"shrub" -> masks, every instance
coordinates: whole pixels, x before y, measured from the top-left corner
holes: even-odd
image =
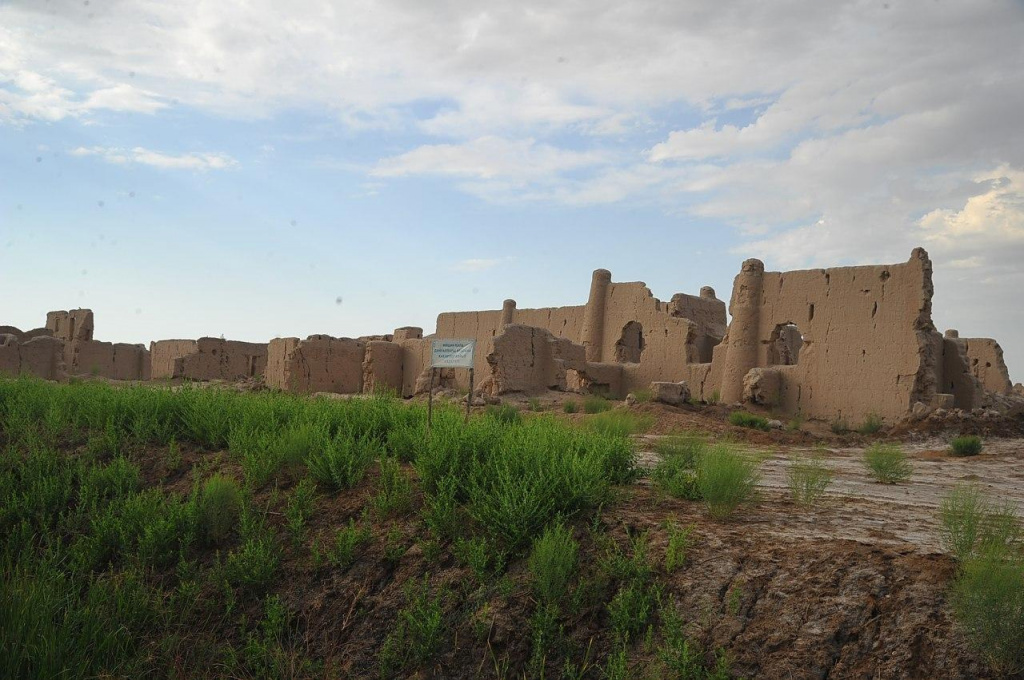
[[[457,525],[458,499],[457,501],[458,480],[450,475],[439,480],[434,494],[428,496],[425,503],[426,507],[424,515],[424,520],[427,526],[436,537],[441,539],[454,537]]]
[[[539,398],[534,397],[528,400],[529,410],[533,412],[540,412],[544,410],[544,406]]]
[[[817,456],[804,459],[794,459],[790,464],[787,471],[788,482],[792,498],[797,503],[803,505],[810,505],[816,502],[824,493],[832,481],[832,472],[823,458]]]
[[[198,514],[199,526],[204,539],[210,544],[219,545],[224,543],[238,522],[242,504],[241,492],[234,480],[218,473],[210,478],[204,484],[198,502]]]
[[[912,476],[913,468],[902,450],[898,445],[876,443],[865,451],[864,462],[869,471],[877,482],[885,484],[894,484],[906,481]]]
[[[958,484],[942,501],[940,507],[941,532],[943,544],[959,561],[963,562],[983,550],[1011,548],[1019,542],[1021,530],[1012,502],[998,505],[984,495],[976,484]]]
[[[876,413],[872,412],[867,415],[864,422],[858,430],[862,434],[868,435],[877,433],[882,429],[884,424],[882,418]]]
[[[369,529],[357,526],[355,520],[350,518],[348,526],[338,530],[335,536],[334,543],[328,555],[332,563],[339,567],[344,568],[349,566],[354,562],[356,551],[362,546],[369,542],[371,535]]]
[[[380,515],[385,516],[393,514],[405,514],[412,508],[413,481],[404,473],[398,460],[386,457],[381,459],[380,464],[379,490],[372,500],[373,507]]]
[[[721,397],[720,396],[720,391],[716,389],[712,393],[706,402],[710,405],[717,405],[720,401]]]
[[[625,437],[630,435],[647,431],[653,424],[653,416],[647,415],[639,415],[625,410],[617,410],[600,413],[585,421],[587,427],[602,434]]]
[[[724,445],[719,445],[710,448],[701,458],[697,472],[697,484],[702,498],[710,514],[717,519],[723,519],[730,516],[742,504],[752,501],[756,496],[756,486],[760,478],[757,461]]]
[[[304,478],[295,486],[290,495],[285,510],[286,523],[293,540],[298,544],[301,540],[308,519],[312,516],[315,493],[315,483],[308,478]]]
[[[993,546],[968,559],[962,564],[953,586],[951,600],[955,616],[964,628],[973,644],[987,657],[998,672],[1012,677],[1024,670],[1024,561],[1019,550]]]
[[[442,607],[443,593],[431,596],[427,575],[421,583],[414,581],[408,583],[405,589],[406,605],[400,612],[393,632],[389,634],[381,648],[378,659],[382,675],[386,677],[394,677],[398,670],[421,665],[432,658],[440,643],[443,630],[443,612]]]
[[[832,421],[830,425],[830,429],[833,434],[841,435],[849,433],[850,429],[847,420],[841,417]]]
[[[229,584],[256,593],[261,593],[267,590],[276,576],[280,561],[279,551],[270,534],[246,539],[239,549],[230,553],[225,566],[225,576]]]
[[[699,500],[700,492],[697,483],[697,459],[684,455],[670,455],[663,458],[650,473],[651,479],[659,491],[673,497],[688,500]]]
[[[630,581],[621,587],[608,605],[612,629],[616,637],[621,641],[626,642],[638,639],[645,630],[655,611],[659,593],[658,589],[651,584],[638,581]]]
[[[568,400],[563,403],[563,409],[564,413],[569,414],[573,414],[578,412],[579,408],[579,403],[574,400]]]
[[[666,547],[664,564],[665,572],[671,574],[684,564],[689,550],[693,526],[681,528],[674,523],[670,522],[667,526],[668,534],[668,542]]]
[[[707,448],[706,440],[694,435],[671,435],[657,440],[653,446],[654,450],[664,458],[680,458],[687,468],[694,469],[701,456]]]
[[[365,436],[359,437],[341,433],[327,442],[321,450],[310,453],[306,461],[310,473],[316,480],[332,490],[351,488],[362,480],[369,465],[380,452],[381,447],[378,440]]]
[[[485,411],[485,415],[505,425],[510,425],[519,424],[522,420],[522,416],[516,408],[507,404],[498,406],[494,405],[488,405]]]
[[[599,395],[586,395],[583,400],[583,409],[585,414],[595,414],[602,413],[611,409],[612,405],[606,397]]]
[[[983,443],[981,438],[977,436],[961,436],[953,439],[951,443],[951,452],[953,456],[961,457],[974,456],[980,454],[983,448]]]
[[[564,597],[577,564],[579,545],[572,536],[572,531],[558,522],[547,527],[541,536],[535,539],[529,561],[529,568],[533,579],[535,592],[542,603],[555,604]]]
[[[653,397],[653,393],[651,389],[639,389],[641,390],[636,390],[632,393],[636,403],[647,403],[652,401]]]
[[[490,573],[500,571],[504,565],[504,559],[485,538],[476,537],[467,539],[457,539],[452,550],[457,559],[467,565],[480,583],[485,582]]]
[[[743,411],[734,411],[729,414],[728,419],[731,425],[766,431],[770,429],[766,418]]]

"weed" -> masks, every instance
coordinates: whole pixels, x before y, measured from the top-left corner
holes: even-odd
[[[577,564],[579,545],[573,537],[570,529],[558,522],[547,527],[541,536],[535,539],[529,559],[529,568],[533,579],[534,589],[540,601],[545,604],[557,604],[565,595]]]
[[[665,572],[669,574],[673,573],[685,563],[690,546],[693,529],[693,525],[682,528],[678,527],[675,523],[669,522],[667,526],[668,536],[668,541],[665,552],[664,565]]]
[[[544,677],[546,664],[549,656],[556,652],[557,648],[564,638],[564,632],[558,621],[558,610],[557,605],[549,603],[541,603],[535,610],[530,622],[531,630],[531,655],[528,667],[530,677]]]
[[[573,414],[579,412],[579,403],[574,400],[568,400],[563,403],[563,409],[564,413],[569,414]]]
[[[442,539],[454,537],[457,524],[457,515],[458,503],[457,499],[458,481],[455,477],[448,476],[438,480],[436,492],[427,498],[424,519],[427,526],[437,538]]]
[[[399,527],[395,526],[388,530],[385,540],[384,553],[384,560],[393,565],[398,563],[408,550],[404,535]]]
[[[720,391],[716,389],[711,394],[707,401],[708,405],[716,405],[721,401]]]
[[[842,435],[850,432],[850,428],[846,419],[841,417],[838,417],[830,423],[830,429],[833,434]]]
[[[734,450],[725,445],[719,445],[709,448],[700,460],[697,472],[697,485],[703,500],[710,514],[717,519],[723,519],[731,516],[740,505],[753,501],[756,497],[756,486],[760,478],[758,462],[754,458]]]
[[[714,665],[710,667],[705,666],[705,654],[701,648],[686,636],[682,619],[678,613],[674,602],[662,600],[659,604],[659,617],[662,623],[662,641],[657,650],[657,657],[666,670],[662,677],[678,678],[680,680],[726,680],[730,678],[728,658],[723,650],[718,650],[714,656]]]
[[[612,405],[608,399],[600,395],[586,395],[583,400],[583,411],[587,414],[596,414],[611,410]]]
[[[632,393],[637,404],[638,403],[647,403],[651,402],[654,396],[652,390],[648,389],[639,389],[641,390],[636,390]]]
[[[422,582],[412,581],[405,588],[406,605],[399,613],[394,630],[386,639],[379,653],[378,660],[381,673],[384,677],[394,677],[397,672],[403,669],[418,667],[432,658],[440,643],[443,630],[443,593],[431,594],[428,577],[424,576]]]
[[[980,454],[983,448],[983,443],[981,438],[977,436],[960,436],[953,439],[950,444],[952,455],[959,457],[965,457],[974,456]]]
[[[1013,676],[1024,670],[1024,560],[1018,546],[1008,547],[990,546],[963,563],[953,584],[951,600],[956,617],[966,631],[971,641],[990,661],[1000,675]]]
[[[803,505],[812,505],[822,496],[832,481],[832,471],[821,456],[815,456],[804,459],[794,459],[788,467],[787,475],[791,496],[796,503]]]
[[[541,412],[544,410],[544,406],[539,398],[533,397],[528,400],[528,404],[530,412]]]
[[[221,545],[226,541],[238,522],[242,504],[241,494],[234,479],[218,474],[208,479],[203,486],[198,503],[199,526],[205,541],[212,545]]]
[[[603,671],[603,678],[606,680],[630,680],[631,676],[629,666],[626,646],[622,644],[618,644],[609,655],[606,661]]]
[[[413,485],[412,480],[404,473],[398,460],[393,458],[383,457],[380,462],[379,490],[372,500],[373,509],[381,516],[400,515],[408,513],[412,506],[413,498],[412,499]]]
[[[876,413],[872,412],[867,415],[864,422],[858,430],[859,433],[866,435],[874,434],[880,431],[884,425],[882,418]]]
[[[803,425],[804,419],[803,415],[798,412],[789,422],[787,426],[787,430],[792,431],[799,431]]]
[[[740,611],[742,603],[742,588],[740,584],[735,584],[730,588],[727,603],[727,610],[731,616],[737,616]]]
[[[164,464],[165,474],[170,474],[178,471],[182,465],[182,455],[177,441],[172,437],[168,443],[164,458]]]
[[[255,593],[264,592],[271,584],[276,576],[280,561],[279,551],[271,535],[267,534],[261,536],[246,539],[239,549],[230,553],[225,566],[225,577],[230,585]]]
[[[344,434],[340,434],[325,443],[323,448],[308,455],[306,462],[311,475],[320,483],[333,491],[351,488],[362,480],[369,465],[380,452],[381,446],[378,440],[366,436],[358,437]]]
[[[867,449],[864,456],[864,464],[877,482],[885,484],[894,484],[907,481],[912,475],[913,469],[911,464],[902,450],[898,445],[877,443]]]
[[[338,530],[329,556],[332,563],[341,568],[346,568],[354,562],[357,550],[370,541],[371,535],[369,529],[359,527],[351,517],[347,526]]]
[[[300,544],[304,534],[306,524],[313,512],[313,504],[315,496],[315,483],[308,478],[304,478],[295,486],[290,495],[285,510],[286,524],[293,541],[296,545]]]
[[[962,563],[981,551],[1010,549],[1017,544],[1021,537],[1021,527],[1016,515],[1014,506],[1010,503],[999,505],[984,495],[980,488],[973,484],[958,484],[942,501],[940,507],[943,545]]]
[[[654,417],[648,414],[640,415],[628,411],[618,410],[602,412],[585,421],[586,426],[595,431],[607,435],[624,437],[639,433],[646,432],[654,425]]]
[[[487,581],[489,575],[500,570],[503,566],[503,559],[496,555],[486,539],[477,537],[466,539],[456,539],[453,549],[454,556],[471,569],[478,582],[482,583]]]
[[[731,425],[766,431],[770,429],[766,418],[744,411],[734,411],[729,414],[728,420]]]
[[[491,405],[487,406],[485,413],[487,417],[491,418],[504,425],[513,425],[521,423],[522,417],[518,410],[510,405],[506,404],[501,406]]]

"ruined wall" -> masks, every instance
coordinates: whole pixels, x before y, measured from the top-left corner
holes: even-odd
[[[162,340],[150,343],[150,351],[151,373],[152,379],[170,379],[174,377],[175,361],[191,354],[198,352],[198,344],[196,340]]]
[[[369,341],[366,346],[363,362],[363,391],[367,393],[374,393],[385,391],[401,395],[403,386],[404,352],[402,345],[389,341]]]
[[[266,371],[268,348],[268,344],[242,342],[207,337],[196,340],[196,352],[175,358],[172,377],[203,381],[220,379],[229,381],[253,378],[264,375]]]
[[[117,380],[150,380],[150,353],[144,346],[124,343],[114,343],[89,340],[66,342],[64,346],[64,360],[68,374],[82,376],[97,376]]]
[[[37,328],[26,331],[22,331],[16,327],[10,326],[0,326],[0,335],[14,335],[20,344],[36,337],[53,337],[52,331],[47,328]]]
[[[93,311],[86,309],[79,309],[68,311],[52,311],[47,313],[46,322],[46,328],[51,332],[53,336],[66,342],[93,340],[94,324]]]
[[[1004,360],[1002,348],[996,340],[987,338],[967,338],[960,340],[964,345],[971,372],[979,381],[985,390],[999,394],[1008,395],[1012,393],[1013,384],[1010,380],[1007,367]]]
[[[931,403],[937,393],[941,356],[936,349],[936,333],[931,322],[931,263],[924,249],[915,249],[908,263],[784,272],[765,272],[759,260],[747,260],[736,279],[730,309],[732,320],[724,341],[714,350],[711,369],[690,367],[689,380],[703,383],[701,392],[706,399],[710,388],[729,404],[743,399],[746,374],[756,367],[776,367],[779,380],[778,407],[785,412],[826,419],[842,417],[857,423],[871,412],[890,419],[901,417],[916,401]],[[795,366],[778,365],[777,344],[781,329],[790,324],[797,326],[804,340]]]
[[[530,393],[538,390],[551,389],[564,391],[568,388],[567,369],[585,370],[585,349],[565,338],[557,338],[548,330],[524,325],[512,324],[504,327],[503,332],[494,338],[491,351],[486,357],[490,373],[481,381],[481,390],[494,395],[516,392]]]
[[[347,394],[360,393],[363,387],[363,363],[367,343],[347,338],[336,338],[326,335],[312,335],[304,340],[293,338],[280,338],[272,340],[268,347],[266,383],[270,386],[291,392],[305,394],[319,392]]]
[[[13,377],[23,374],[33,375],[47,380],[64,380],[66,376],[63,357],[64,344],[61,340],[48,336],[39,336],[20,342],[15,334],[0,334],[0,374]]]

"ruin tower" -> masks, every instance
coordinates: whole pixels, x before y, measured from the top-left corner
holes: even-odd
[[[721,398],[724,403],[734,403],[742,400],[743,392],[743,379],[749,371],[757,366],[761,300],[764,272],[764,264],[758,259],[749,259],[743,262],[741,269],[734,282],[733,293],[729,309],[732,320],[728,333],[729,337],[722,383]]]
[[[598,269],[593,272],[590,293],[584,316],[582,345],[584,346],[586,360],[590,362],[600,362],[602,358],[602,350],[604,330],[604,323],[607,295],[611,282],[611,272],[604,269]]]
[[[517,304],[514,299],[506,299],[503,303],[502,308],[499,332],[503,331],[506,327],[514,323],[514,315]]]

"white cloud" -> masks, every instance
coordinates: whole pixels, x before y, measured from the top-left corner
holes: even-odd
[[[73,156],[97,156],[110,163],[119,164],[135,163],[165,169],[180,169],[200,171],[229,169],[238,165],[237,161],[232,157],[222,153],[194,152],[177,155],[167,154],[139,147],[128,149],[95,146],[97,147],[79,147],[68,151]]]

